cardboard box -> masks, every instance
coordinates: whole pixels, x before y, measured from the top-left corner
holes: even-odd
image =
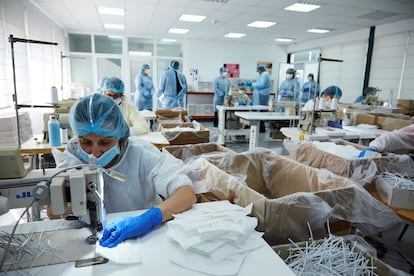
[[[399,222],[399,218],[387,207],[371,197],[366,190],[350,180],[336,175],[326,170],[321,170],[307,166],[270,151],[255,151],[237,154],[224,154],[196,160],[201,163],[201,169],[197,168],[198,179],[193,179],[195,192],[199,195],[199,201],[228,200],[244,207],[252,202],[253,206],[252,216],[258,217],[258,225],[257,230],[264,232],[264,237],[269,244],[277,244],[286,243],[288,238],[299,241],[307,240],[309,236],[308,222],[311,226],[314,237],[319,238],[327,235],[326,226],[327,220],[342,220],[353,223],[366,223],[372,226],[375,231]],[[378,213],[384,215],[379,219]],[[360,212],[361,207],[366,211]]]
[[[376,117],[377,116],[364,113],[358,113],[356,116],[356,118],[355,125],[364,124],[375,125],[376,123]]]
[[[184,108],[180,109],[157,109],[156,108],[155,113],[157,117],[157,120],[174,120],[184,122],[186,121],[187,112],[188,111]]]
[[[404,99],[399,99],[397,105],[398,108],[400,109],[401,113],[412,116],[414,115],[414,100]]]
[[[216,143],[199,143],[201,144],[179,145],[173,146],[169,146],[162,148],[162,152],[171,155],[176,158],[186,161],[188,159],[198,157],[203,154],[211,154],[218,153],[235,152],[230,149],[220,145]]]
[[[374,272],[378,275],[385,276],[400,275],[399,271],[392,267],[375,257],[375,249],[364,241],[362,237],[357,236],[353,235],[344,236],[345,242],[349,244],[351,248],[356,243],[354,248],[355,252],[362,252],[368,261],[368,266],[375,266]],[[295,245],[289,244],[284,244],[283,245],[279,245],[271,247],[285,262],[289,255],[289,249]],[[300,242],[296,244],[305,251],[306,249],[306,242]],[[315,242],[323,243],[323,240],[319,240]]]
[[[376,123],[380,129],[391,131],[400,129],[413,123],[412,121],[408,120],[394,118],[381,116],[377,116],[376,121]]]
[[[396,188],[391,185],[382,177],[378,176],[376,180],[376,188],[379,194],[384,201],[390,206],[394,208],[398,208],[405,209],[414,210],[414,190],[411,190]]]
[[[205,143],[209,142],[209,130],[200,124],[200,130],[196,130],[193,123],[161,123],[159,129],[167,139],[171,145],[183,145],[190,144]],[[195,131],[180,131],[179,129],[180,127],[185,128],[191,128]],[[170,130],[176,128],[178,130]]]

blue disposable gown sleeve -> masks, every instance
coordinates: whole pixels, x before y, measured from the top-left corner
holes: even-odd
[[[270,88],[270,77],[268,73],[266,72],[258,76],[258,77],[255,83],[252,84],[252,87],[257,89],[262,90],[260,89]]]
[[[187,91],[187,83],[185,75],[180,72],[177,71],[177,76],[179,81],[182,88],[180,92],[177,95],[178,98],[182,98]]]
[[[160,97],[163,93],[165,89],[166,81],[166,73],[164,72],[161,77],[159,83],[158,87],[158,91],[157,96]]]

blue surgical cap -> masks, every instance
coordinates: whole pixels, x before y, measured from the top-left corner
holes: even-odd
[[[337,86],[328,86],[322,93],[322,94],[326,94],[330,97],[332,98],[335,97],[339,99],[342,95],[342,93],[341,89]]]
[[[102,88],[102,91],[111,91],[117,93],[123,93],[124,91],[124,84],[122,80],[116,77],[112,77],[110,78],[106,78]]]
[[[263,72],[267,71],[266,70],[265,66],[263,65],[258,65],[257,67],[257,71],[259,71],[259,70]]]
[[[141,70],[142,68],[142,72],[143,71],[150,68],[151,67],[147,64],[143,64]]]
[[[96,93],[82,98],[70,108],[69,122],[75,135],[83,136],[92,133],[104,136],[113,136],[120,140],[123,140],[128,138],[130,134],[129,128],[125,120],[120,108],[113,99],[104,95]]]
[[[170,66],[177,70],[179,69],[179,62],[176,60],[172,60],[170,65],[172,65]]]
[[[220,74],[221,73],[227,72],[227,68],[225,67],[221,67],[219,70]]]
[[[101,79],[99,86],[100,90],[103,91],[104,91],[103,88],[104,90],[106,80],[109,78],[105,76]]]

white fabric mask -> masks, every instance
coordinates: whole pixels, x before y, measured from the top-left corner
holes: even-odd
[[[227,72],[225,72],[221,73],[222,78],[223,77],[226,77],[227,76]]]
[[[118,99],[114,99],[115,103],[118,105],[120,105],[122,101],[122,98],[116,98]]]
[[[310,81],[312,81],[314,80],[310,77],[309,76],[308,81],[312,82]]]
[[[286,74],[286,79],[292,79],[293,77],[293,75],[291,74]]]

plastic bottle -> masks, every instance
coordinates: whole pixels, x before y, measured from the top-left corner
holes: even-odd
[[[63,144],[67,144],[68,142],[68,132],[67,128],[62,126],[60,129],[60,135],[61,143]]]
[[[331,106],[331,110],[337,110],[338,108],[338,98],[337,100],[336,96],[332,99]]]
[[[56,115],[50,115],[50,118],[48,122],[48,130],[49,144],[52,146],[59,146],[61,145],[60,134],[60,125],[58,120],[57,119]]]
[[[56,87],[54,86],[52,86],[51,89],[51,103],[53,104],[57,104],[58,102],[58,91]]]

